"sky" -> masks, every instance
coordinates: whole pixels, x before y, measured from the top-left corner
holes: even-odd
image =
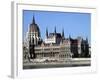
[[[62,12],[46,11],[41,11],[27,10],[23,10],[23,37],[25,38],[26,33],[28,30],[29,24],[31,24],[32,23],[33,15],[35,18],[36,25],[37,23],[38,25],[39,26],[42,39],[44,40],[46,36],[45,34],[46,32],[46,28],[48,28],[48,32],[50,33],[54,32],[54,28],[56,27],[56,32],[61,33],[62,33],[62,29],[64,29],[64,33],[66,38],[70,36],[69,35],[73,38],[77,38],[79,36],[83,37],[83,39],[87,39],[85,38],[87,37],[90,43],[91,39],[91,14],[89,13],[81,13],[77,12],[79,13],[73,12]]]

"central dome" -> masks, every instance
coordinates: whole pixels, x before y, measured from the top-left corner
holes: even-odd
[[[30,24],[30,32],[39,32],[39,28],[37,24]]]
[[[35,22],[34,16],[33,15],[33,20],[29,27],[29,32],[34,32],[32,33],[37,32],[38,36],[40,36],[40,31],[38,26]]]

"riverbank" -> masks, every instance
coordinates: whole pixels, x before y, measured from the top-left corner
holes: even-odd
[[[27,63],[23,63],[23,69],[34,69],[47,68],[53,68],[66,67],[75,67],[86,66],[90,66],[91,64],[91,60],[89,59],[72,59],[72,60],[65,62],[51,62],[37,63],[31,62]]]

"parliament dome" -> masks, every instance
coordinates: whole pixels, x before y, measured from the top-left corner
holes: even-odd
[[[31,24],[30,23],[29,32],[37,32],[39,37],[40,35],[40,31],[39,27],[35,22],[34,16],[33,15],[33,20]]]
[[[39,32],[39,28],[37,24],[30,24],[30,31],[33,32]]]

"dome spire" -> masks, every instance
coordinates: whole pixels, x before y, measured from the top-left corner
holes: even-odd
[[[35,24],[35,19],[33,14],[33,17],[32,24]]]

